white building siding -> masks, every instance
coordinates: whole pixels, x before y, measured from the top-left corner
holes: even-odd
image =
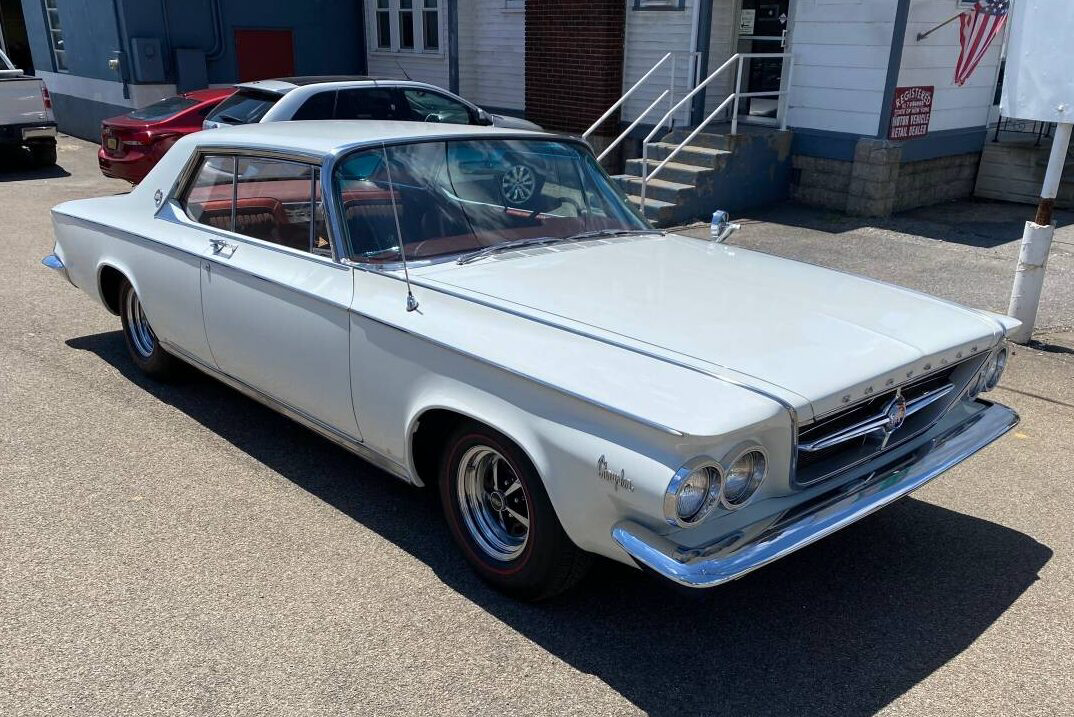
[[[508,3],[504,0],[471,0],[459,3],[459,94],[480,106],[520,111],[525,109],[525,11],[522,3]]]
[[[366,2],[366,35],[370,48],[367,52],[367,71],[368,75],[402,79],[407,76],[412,80],[426,82],[445,88],[449,87],[449,77],[447,21],[447,10],[446,3],[441,3],[440,18],[440,50],[436,52],[424,52],[406,51],[394,52],[375,49],[376,37],[376,29],[373,18],[376,2]]]
[[[790,95],[788,120],[791,127],[868,135],[875,135],[879,128],[897,4],[894,0],[797,0],[791,4],[794,20],[791,42],[796,63]]]
[[[681,53],[675,59],[675,99],[680,99],[692,86],[689,70],[689,55],[694,35],[694,18],[697,11],[697,0],[686,0],[685,9],[665,11],[634,11],[632,0],[623,0],[627,3],[626,18],[623,81],[623,92],[627,91],[667,53],[673,51]],[[672,62],[670,58],[650,79],[631,96],[623,106],[622,121],[633,121],[665,90],[671,86]],[[645,124],[654,124],[669,110],[669,104],[663,102],[646,117]],[[678,122],[689,119],[688,108],[684,108]]]
[[[972,76],[962,88],[954,85],[954,70],[960,50],[958,21],[938,30],[922,41],[917,41],[917,34],[930,30],[949,18],[956,10],[950,0],[911,0],[898,86],[931,85],[935,87],[934,105],[930,125],[930,132],[970,128],[984,128],[987,124],[992,106],[1000,59],[1002,36],[996,39]]]
[[[709,49],[709,73],[716,71],[735,51],[735,45],[738,9],[741,3],[733,0],[714,0]],[[714,80],[706,89],[706,116],[714,110],[733,90],[737,68],[733,65],[726,70],[722,76]]]

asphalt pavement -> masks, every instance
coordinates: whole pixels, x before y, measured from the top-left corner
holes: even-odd
[[[503,598],[475,579],[451,543],[435,502],[304,429],[203,376],[166,386],[141,378],[126,355],[117,319],[37,263],[53,246],[48,208],[67,199],[125,191],[125,183],[100,178],[92,144],[62,137],[57,170],[0,169],[0,715],[702,714],[729,715],[1074,715],[1074,449],[1074,356],[1070,340],[1073,234],[1062,228],[1049,274],[1039,346],[1019,350],[995,399],[1013,406],[1024,418],[1017,430],[914,495],[836,535],[730,585],[700,596],[675,592],[631,569],[602,561],[579,589],[548,605],[525,605]],[[868,274],[987,308],[1003,310],[1026,207],[966,202],[870,223],[787,205],[748,217],[733,243]]]

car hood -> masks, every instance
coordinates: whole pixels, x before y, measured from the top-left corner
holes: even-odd
[[[851,399],[856,400],[993,345],[1003,333],[1003,326],[990,315],[896,286],[732,246],[679,236],[653,234],[509,251],[462,266],[454,263],[429,266],[416,273],[419,281],[580,333],[711,370],[785,397],[807,416],[824,414]]]

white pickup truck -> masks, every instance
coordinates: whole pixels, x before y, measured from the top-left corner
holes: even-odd
[[[29,151],[35,164],[39,166],[48,166],[56,163],[56,125],[51,106],[51,99],[43,81],[39,78],[27,75],[14,67],[6,55],[0,52],[0,149],[26,147]]]

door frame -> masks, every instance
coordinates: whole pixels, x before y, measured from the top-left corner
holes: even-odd
[[[788,0],[787,23],[782,37],[746,35],[740,34],[743,0],[734,0],[734,21],[732,29],[733,37],[732,46],[737,54],[740,41],[747,39],[774,40],[782,40],[784,44],[783,52],[791,52],[795,22],[799,0]],[[784,97],[778,97],[777,102],[777,117],[762,117],[749,115],[748,113],[740,114],[737,120],[741,123],[766,126],[781,126],[783,115],[789,110],[789,102],[785,101]],[[789,92],[793,61],[784,60],[781,70],[780,91],[785,93]],[[738,91],[747,91],[744,86]],[[745,76],[742,83],[745,84]]]

